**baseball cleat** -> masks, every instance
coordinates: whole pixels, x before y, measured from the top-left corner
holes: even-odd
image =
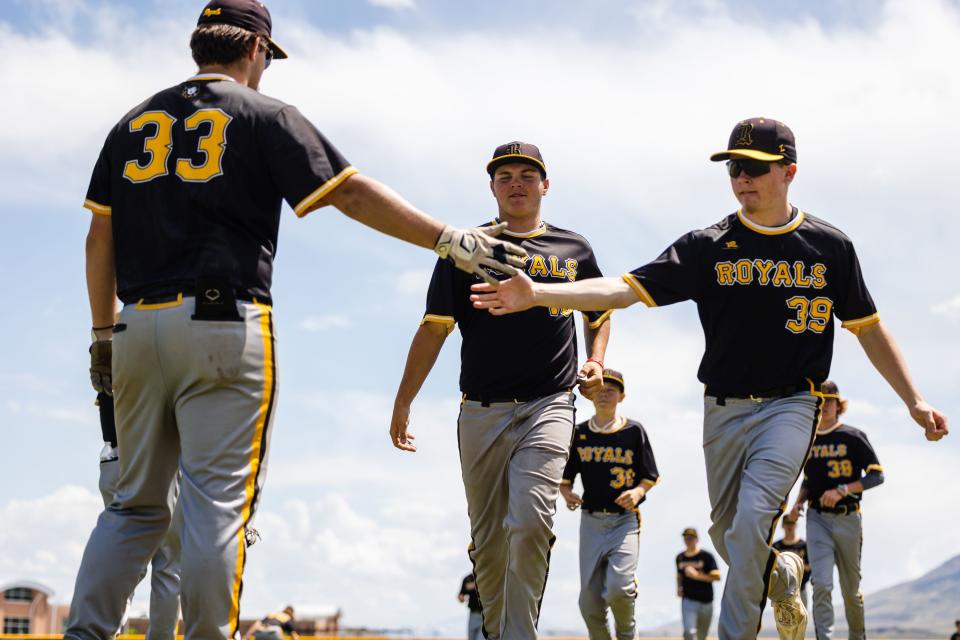
[[[775,620],[780,640],[803,640],[806,631],[808,615],[800,596],[800,588],[803,576],[803,561],[798,555],[791,552],[784,552],[779,554],[780,565],[789,572],[786,576],[788,588],[780,599],[772,601]]]

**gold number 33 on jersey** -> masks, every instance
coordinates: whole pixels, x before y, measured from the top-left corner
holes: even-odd
[[[226,129],[233,118],[219,109],[199,109],[182,121],[185,131],[194,131],[209,123],[208,133],[200,136],[196,150],[204,156],[202,162],[195,164],[188,158],[176,158],[175,173],[181,180],[188,182],[206,182],[222,174],[222,158],[226,143]],[[148,157],[144,165],[135,160],[126,161],[122,176],[134,183],[143,183],[169,174],[168,160],[173,148],[173,128],[177,119],[164,111],[147,111],[130,121],[129,128],[130,133],[147,132],[143,150]]]

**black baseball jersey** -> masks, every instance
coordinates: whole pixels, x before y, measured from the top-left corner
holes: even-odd
[[[685,575],[684,571],[687,566],[692,566],[702,573],[709,574],[719,570],[718,566],[714,557],[710,552],[701,549],[697,554],[689,556],[684,552],[677,555],[676,560],[677,571],[681,578],[682,597],[705,603],[713,602],[713,582],[705,582],[692,579]]]
[[[882,471],[878,458],[865,433],[853,427],[841,423],[835,428],[826,433],[818,433],[804,468],[804,483],[810,505],[817,505],[823,493],[841,483],[845,484],[860,480],[865,472]],[[861,500],[862,494],[852,492],[842,498],[838,506],[857,504]]]
[[[805,566],[809,564],[807,552],[807,545],[804,539],[799,539],[796,543],[788,544],[782,539],[773,542],[772,547],[781,553],[785,551],[794,553],[801,557]],[[805,586],[811,577],[812,570],[805,568],[801,587]]]
[[[817,383],[827,379],[833,351],[833,315],[844,321],[842,326],[855,332],[880,320],[864,281],[852,242],[840,230],[795,208],[791,222],[779,228],[762,227],[751,222],[737,211],[709,228],[685,234],[653,261],[623,276],[647,306],[663,306],[689,299],[696,302],[705,337],[705,352],[697,375],[708,386],[728,395],[742,395],[797,384],[808,378]]]
[[[447,324],[450,331],[458,323],[462,334],[460,388],[468,397],[531,399],[574,387],[578,368],[575,320],[571,309],[535,307],[519,313],[499,317],[473,307],[469,299],[471,285],[482,281],[479,277],[457,269],[448,260],[437,260],[429,288],[423,321]],[[602,276],[589,243],[578,234],[544,223],[536,231],[521,234],[502,232],[505,238],[528,251],[525,268],[532,280],[542,282],[566,282]],[[585,314],[592,327],[599,327],[610,313],[592,312]],[[504,278],[503,274],[491,271],[495,277]]]
[[[464,576],[459,594],[466,597],[469,610],[472,612],[480,612],[482,609],[476,585],[476,577],[472,573]]]
[[[356,170],[296,108],[263,95],[220,74],[204,74],[159,92],[131,111],[110,131],[95,167],[84,206],[97,214],[112,215],[118,295],[124,302],[194,289],[197,276],[214,277],[233,286],[238,297],[269,302],[282,199],[286,199],[299,217],[322,204],[320,200]]]
[[[601,511],[624,512],[623,508],[614,502],[623,491],[636,487],[643,479],[658,483],[659,475],[651,445],[644,428],[640,423],[621,417],[622,427],[611,433],[598,433],[590,429],[588,421],[576,425],[568,461],[563,473],[563,483],[572,484],[577,474],[581,475],[583,487],[583,509],[589,511]]]

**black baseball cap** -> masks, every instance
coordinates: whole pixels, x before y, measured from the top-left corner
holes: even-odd
[[[610,369],[604,369],[602,376],[603,384],[611,383],[620,387],[621,391],[625,391],[624,375],[618,371]]]
[[[841,398],[837,384],[831,380],[827,380],[822,383],[820,387],[820,392],[824,398],[834,398],[839,401]]]
[[[487,164],[486,169],[491,178],[499,166],[510,163],[525,163],[536,167],[545,179],[547,175],[545,164],[539,150],[535,145],[518,141],[513,141],[498,146],[493,153],[493,157]]]
[[[699,537],[696,529],[692,527],[686,527],[682,533],[682,537],[692,537],[697,538]]]
[[[285,50],[272,40],[272,19],[269,11],[263,3],[256,0],[210,0],[203,10],[197,22],[197,26],[212,24],[225,24],[239,27],[256,34],[262,37],[272,52],[275,59],[286,59],[288,55]]]
[[[710,161],[724,161],[734,158],[744,158],[770,162],[785,160],[792,162],[797,162],[796,143],[792,131],[784,123],[763,117],[744,120],[737,124],[731,133],[727,150],[715,153],[710,156]]]

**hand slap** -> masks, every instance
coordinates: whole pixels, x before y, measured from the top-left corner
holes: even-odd
[[[527,254],[522,247],[494,238],[506,228],[506,222],[489,227],[475,228],[463,230],[445,226],[433,250],[441,257],[451,259],[457,268],[480,277],[487,283],[496,284],[496,279],[485,269],[490,268],[510,276],[516,275],[516,267],[522,268]]]
[[[535,305],[535,295],[533,281],[524,273],[520,271],[513,277],[496,283],[478,284],[472,285],[471,290],[475,292],[470,297],[474,307],[480,309],[486,309],[493,315],[503,315],[523,311]]]

